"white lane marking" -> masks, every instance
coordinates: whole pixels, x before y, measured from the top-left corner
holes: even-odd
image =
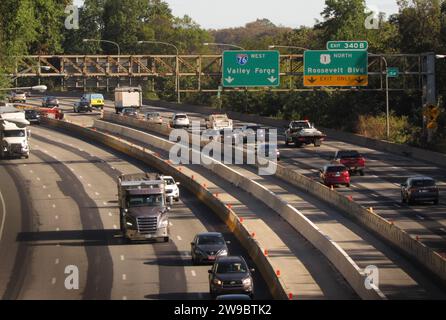
[[[42,189],[46,189],[47,188],[46,185],[41,186],[44,188]]]
[[[124,297],[122,298],[124,301],[128,299],[127,298],[126,296],[122,296]]]
[[[3,195],[2,194],[0,190],[0,198],[2,205],[2,213],[3,211],[2,221],[0,227],[0,241],[1,241],[3,233],[6,217],[6,206]]]
[[[54,285],[56,284],[56,279],[57,278],[53,277],[51,282],[53,286]]]
[[[59,232],[60,230],[60,228],[56,228],[56,231]]]
[[[126,281],[127,279],[127,278],[126,274],[123,274],[122,276],[122,280]]]
[[[55,219],[58,220],[59,218],[58,214],[57,216],[56,214]]]
[[[59,258],[58,258],[55,260],[55,263],[57,266],[60,262]]]
[[[22,165],[25,167],[27,167],[27,164]]]
[[[48,194],[48,198],[51,198],[53,196],[50,194]]]
[[[91,184],[86,185],[91,188]]]
[[[33,170],[28,171],[32,174],[33,172]]]
[[[180,241],[182,241],[181,235],[180,237],[178,234],[177,239]]]
[[[112,213],[110,212],[107,214],[111,217],[112,217]]]
[[[171,222],[169,222],[169,226],[173,227],[171,226],[173,226],[173,223]]]
[[[195,271],[193,270],[191,270],[191,273],[193,277],[196,277],[197,275]]]
[[[101,195],[97,192],[95,192],[95,195],[97,196]]]
[[[53,203],[52,208],[54,208],[55,210],[56,206],[55,203],[54,205]]]
[[[419,215],[416,215],[417,218],[421,220],[425,220],[425,218]]]
[[[80,179],[83,179],[83,176],[79,176]]]
[[[125,256],[123,255],[120,256],[121,261],[124,261],[125,260]]]
[[[41,181],[41,180],[38,176],[37,179],[36,177],[37,181]]]
[[[114,230],[118,229],[117,226],[118,225],[113,225],[113,229],[116,229]]]
[[[73,172],[76,171],[72,168],[69,169]]]
[[[103,205],[107,205],[107,202],[103,202]]]

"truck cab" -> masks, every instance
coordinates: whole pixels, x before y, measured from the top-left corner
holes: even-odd
[[[24,111],[8,106],[6,107],[0,108],[0,158],[13,157],[24,157],[28,160],[30,152],[28,140],[29,140],[30,133],[27,127],[30,123],[26,120]]]
[[[161,239],[165,242],[169,242],[169,227],[168,212],[170,209],[167,205],[165,189],[165,182],[161,175],[152,173],[144,173],[140,174],[133,174],[123,175],[118,178],[118,191],[120,214],[120,222],[121,230],[125,239],[135,241],[154,240]]]

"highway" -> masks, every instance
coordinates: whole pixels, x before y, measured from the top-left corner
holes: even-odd
[[[209,299],[208,266],[192,266],[190,259],[190,242],[197,233],[207,231],[220,231],[231,241],[229,248],[232,253],[248,258],[248,254],[220,220],[192,195],[182,189],[181,201],[174,204],[171,214],[171,240],[168,244],[160,243],[126,244],[120,236],[117,202],[116,177],[121,174],[152,170],[132,159],[108,149],[41,127],[33,126],[31,142],[32,153],[29,160],[2,160],[0,168],[0,191],[6,207],[0,203],[0,217],[4,222],[0,251],[2,258],[0,262],[0,296],[4,299],[85,299],[89,300],[108,299],[118,300],[163,299]],[[67,266],[75,266],[79,271],[79,290],[66,290],[65,283]],[[269,290],[260,274],[255,272],[256,299],[271,299]]]
[[[358,175],[352,177],[352,183],[350,188],[338,187],[337,191],[348,196],[352,196],[355,201],[368,208],[372,208],[383,217],[394,222],[398,226],[412,235],[417,236],[420,241],[442,254],[446,254],[446,167],[439,167],[430,163],[408,158],[363,147],[328,138],[320,148],[309,146],[304,148],[286,147],[284,141],[283,128],[277,128],[279,136],[279,145],[281,153],[281,164],[311,178],[318,180],[319,170],[331,160],[337,150],[358,150],[366,157],[366,175],[362,177]],[[419,204],[411,206],[403,205],[400,198],[400,186],[407,178],[416,175],[426,175],[435,178],[440,186],[440,204],[436,206],[425,204]],[[78,121],[87,126],[92,125],[92,119],[100,114],[95,112],[89,115],[68,113],[66,118]],[[174,110],[148,106],[151,110],[160,112],[165,122],[169,120]],[[62,106],[69,113],[76,98],[61,98]],[[205,114],[187,113],[192,120],[199,121],[204,124]],[[106,101],[106,109],[110,110],[113,105],[113,101]],[[235,120],[233,125],[240,126],[242,122]]]
[[[372,207],[384,217],[394,220],[396,224],[412,234],[420,235],[420,240],[440,251],[445,247],[444,236],[445,211],[444,201],[437,207],[426,206],[402,207],[399,203],[399,185],[407,176],[417,173],[430,174],[443,184],[445,170],[422,162],[351,145],[330,139],[320,148],[309,147],[302,149],[281,147],[282,159],[281,163],[310,177],[316,178],[317,170],[328,161],[335,151],[342,148],[359,150],[366,156],[368,167],[365,177],[353,177],[352,189],[339,188],[338,191],[353,196],[354,200],[367,207]],[[259,177],[252,168],[245,166],[233,166],[233,168],[256,181],[266,186],[301,211],[336,241],[340,243],[359,266],[364,267],[373,263],[382,269],[381,289],[391,298],[402,299],[445,298],[444,291],[417,269],[407,260],[381,241],[347,219],[339,212],[274,177]],[[90,127],[93,118],[97,118],[99,114],[76,114],[66,113],[66,118]],[[63,107],[67,112],[76,98],[61,98]],[[173,111],[153,107],[154,111],[160,111],[166,120]],[[204,115],[188,114],[194,120],[203,119]],[[108,101],[107,106],[111,106],[112,102]],[[237,126],[241,122],[235,121]]]

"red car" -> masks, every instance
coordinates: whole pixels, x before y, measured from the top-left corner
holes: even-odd
[[[327,186],[344,185],[347,187],[350,187],[350,176],[349,169],[343,165],[335,164],[329,164],[320,169],[320,176],[321,182]]]
[[[362,176],[364,176],[365,164],[365,159],[358,151],[354,150],[342,150],[336,152],[333,162],[341,164],[347,167],[348,168],[350,173],[358,173]]]

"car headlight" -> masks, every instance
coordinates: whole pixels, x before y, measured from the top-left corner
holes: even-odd
[[[218,252],[219,257],[220,256],[227,256],[228,254],[227,250],[224,249]]]
[[[222,281],[216,278],[214,278],[213,283],[216,285],[221,286],[222,285]]]
[[[133,226],[134,225],[130,222],[127,222],[125,223],[129,226]]]
[[[251,278],[247,277],[249,278],[244,279],[242,282],[244,286],[250,286],[252,285],[252,281]]]
[[[160,228],[166,228],[168,225],[168,220],[166,219],[164,220],[162,220],[159,225]]]

